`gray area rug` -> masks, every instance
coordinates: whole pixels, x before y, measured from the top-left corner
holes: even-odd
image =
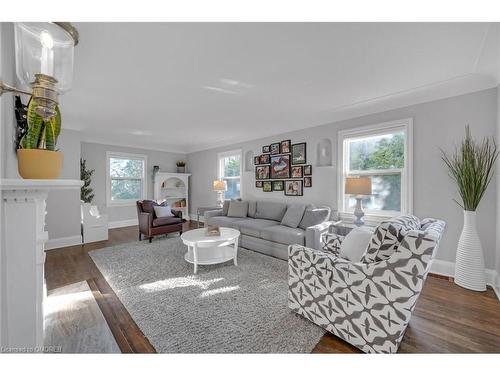
[[[171,353],[310,353],[325,332],[322,328],[295,314],[287,306],[287,262],[241,248],[238,253],[238,266],[234,266],[232,261],[217,265],[199,266],[197,275],[193,275],[193,266],[184,260],[186,249],[179,237],[159,239],[150,244],[146,241],[97,250],[88,253],[147,338],[158,352]]]

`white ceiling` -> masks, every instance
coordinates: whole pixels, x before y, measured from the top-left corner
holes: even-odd
[[[80,42],[75,51],[74,89],[61,97],[65,127],[82,131],[84,140],[174,151],[189,152],[318,125],[351,117],[496,86],[498,55],[493,47],[498,41],[497,24],[475,23],[161,23],[79,23]]]

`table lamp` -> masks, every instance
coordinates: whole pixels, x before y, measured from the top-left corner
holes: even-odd
[[[345,194],[354,195],[357,201],[356,206],[354,212],[355,217],[356,215],[355,225],[361,226],[365,223],[363,219],[364,213],[362,207],[362,200],[364,196],[372,195],[372,185],[370,177],[347,177],[345,183]]]
[[[217,192],[217,205],[218,207],[222,207],[224,203],[224,193],[227,189],[226,181],[222,180],[214,180],[213,183],[213,190]]]

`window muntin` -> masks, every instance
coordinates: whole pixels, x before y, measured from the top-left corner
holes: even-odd
[[[382,124],[339,132],[339,152],[341,165],[339,179],[339,211],[346,213],[352,213],[355,205],[355,197],[344,194],[345,178],[349,176],[367,176],[372,178],[372,196],[362,198],[364,210],[367,215],[393,216],[398,214],[411,212],[411,162],[411,119],[390,123]]]
[[[225,191],[224,198],[227,199],[235,199],[241,197],[241,150],[237,150],[235,151],[226,152],[218,154],[218,178],[223,180],[226,182],[227,190]]]
[[[146,182],[145,178],[146,162],[146,157],[142,155],[107,153],[107,201],[108,205],[121,205],[134,204],[137,200],[146,198]]]

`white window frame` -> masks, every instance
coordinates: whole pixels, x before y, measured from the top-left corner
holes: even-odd
[[[236,149],[238,150],[233,150],[217,153],[217,177],[219,180],[224,178],[227,179],[240,179],[240,199],[243,194],[242,172],[243,157],[242,153],[242,149]],[[223,160],[224,158],[232,156],[237,156],[235,155],[239,155],[240,159],[240,171],[239,176],[225,177],[222,174],[224,169]]]
[[[344,146],[347,139],[365,138],[363,137],[382,135],[394,132],[404,132],[405,136],[404,169],[384,170],[382,174],[401,173],[401,212],[391,211],[369,210],[365,210],[365,218],[369,221],[377,222],[396,215],[413,213],[413,118],[404,119],[370,125],[349,129],[342,130],[338,132],[338,158],[337,179],[338,183],[337,190],[338,208],[341,218],[354,219],[353,209],[344,207],[345,199],[344,189],[347,172],[348,148]],[[369,171],[356,171],[350,174],[357,176],[364,175],[381,174],[379,170]]]
[[[136,199],[116,200],[111,200],[111,181],[115,179],[135,179],[130,177],[122,178],[110,177],[110,158],[128,159],[137,160],[142,160],[144,164],[143,177],[136,180],[142,180],[142,195],[140,199],[147,199],[147,155],[141,154],[137,154],[117,152],[108,151],[106,154],[106,198],[107,206],[132,206],[136,204]]]

